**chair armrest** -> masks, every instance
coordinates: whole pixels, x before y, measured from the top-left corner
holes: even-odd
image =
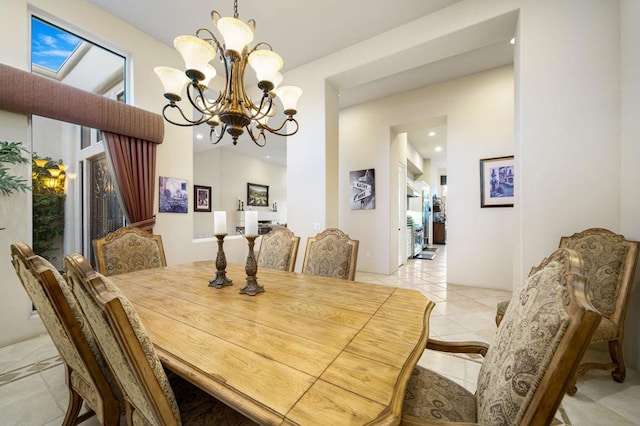
[[[458,353],[463,353],[478,354],[485,356],[489,347],[489,345],[483,342],[470,341],[456,342],[443,341],[432,339],[428,339],[426,347],[425,348],[443,352]]]

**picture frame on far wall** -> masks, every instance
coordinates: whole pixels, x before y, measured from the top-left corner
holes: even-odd
[[[159,213],[188,213],[188,180],[161,176],[159,179]]]
[[[258,184],[252,183],[247,183],[247,206],[265,207],[269,207],[269,186],[265,185]]]
[[[481,208],[490,207],[513,207],[514,203],[514,156],[489,158],[480,160],[480,180]]]
[[[194,185],[194,212],[211,212],[212,210],[211,201],[212,189],[210,186],[206,186]]]
[[[375,169],[363,169],[365,170],[350,171],[350,206],[351,210],[362,210],[375,209]]]

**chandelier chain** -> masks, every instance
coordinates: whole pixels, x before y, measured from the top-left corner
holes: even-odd
[[[237,19],[239,18],[238,9],[238,1],[236,0],[234,0],[234,18]]]

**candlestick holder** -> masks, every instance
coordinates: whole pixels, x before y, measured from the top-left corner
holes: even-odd
[[[249,247],[249,253],[246,262],[245,271],[247,275],[245,286],[240,289],[239,293],[254,296],[258,293],[265,291],[263,287],[258,284],[256,275],[257,271],[257,262],[254,253],[254,243],[257,236],[243,236],[247,239]]]
[[[214,279],[209,282],[209,286],[219,288],[232,285],[232,280],[228,279],[226,275],[226,269],[227,263],[225,254],[223,249],[223,245],[224,237],[228,234],[225,233],[221,234],[214,234],[217,239],[218,246],[218,250],[216,258],[216,275]]]

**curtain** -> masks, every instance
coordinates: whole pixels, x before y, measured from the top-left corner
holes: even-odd
[[[157,143],[105,131],[103,131],[107,155],[113,174],[116,185],[116,189],[126,218],[130,226],[134,226],[152,233],[155,220],[153,213],[154,188],[155,180],[156,149]]]

